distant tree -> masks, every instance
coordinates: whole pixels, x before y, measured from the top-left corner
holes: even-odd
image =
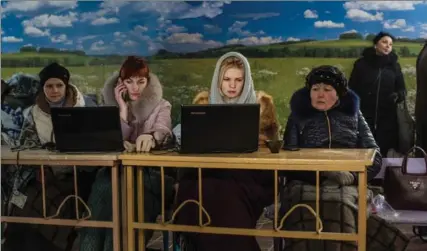
[[[20,48],[20,52],[37,52],[37,48],[33,46],[24,46]]]
[[[408,47],[404,46],[402,47],[400,47],[399,54],[403,57],[410,57],[411,55],[411,53]]]
[[[377,34],[368,34],[365,38],[365,40],[370,41],[372,41],[376,35]]]
[[[349,32],[347,33],[342,33],[339,37],[340,40],[351,39],[363,39],[363,37],[360,33],[356,32]]]

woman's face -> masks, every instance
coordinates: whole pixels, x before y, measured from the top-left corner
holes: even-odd
[[[245,70],[234,67],[227,69],[224,73],[223,78],[221,84],[221,90],[224,95],[229,98],[235,98],[239,96],[240,96],[244,86],[244,71]]]
[[[326,111],[330,109],[335,105],[338,100],[338,96],[336,90],[330,85],[322,83],[319,83],[312,86],[310,91],[311,103],[314,108],[321,111]]]
[[[126,86],[129,96],[129,98],[133,101],[138,100],[141,96],[143,91],[146,87],[148,83],[148,81],[146,77],[142,77],[138,76],[140,77],[131,77],[127,79],[123,80],[123,84]]]
[[[387,36],[383,36],[376,44],[375,47],[378,54],[383,55],[388,55],[392,50],[393,45],[393,41],[391,37]]]
[[[46,98],[51,102],[58,102],[62,100],[65,96],[66,92],[66,86],[64,82],[60,79],[56,78],[49,78],[45,83],[43,87],[43,90]]]

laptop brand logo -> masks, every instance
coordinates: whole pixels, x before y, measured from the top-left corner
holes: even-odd
[[[191,115],[204,115],[207,113],[205,112],[190,112]]]

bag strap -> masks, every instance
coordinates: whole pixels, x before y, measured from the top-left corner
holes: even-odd
[[[424,174],[425,175],[427,175],[427,153],[422,148],[418,146],[414,146],[408,151],[403,160],[402,167],[402,173],[405,174],[407,173],[407,166],[408,160],[410,153],[416,151],[414,150],[418,150],[422,152],[424,156],[425,166],[426,166],[426,170]]]

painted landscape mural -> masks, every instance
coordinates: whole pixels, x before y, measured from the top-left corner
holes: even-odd
[[[1,37],[1,77],[6,80],[16,73],[36,74],[48,63],[56,61],[69,68],[73,81],[83,92],[100,95],[100,91],[109,75],[118,70],[126,55],[140,55],[146,57],[153,72],[158,75],[164,87],[164,96],[172,103],[175,124],[178,118],[179,104],[190,103],[196,93],[201,90],[208,90],[216,61],[224,52],[235,51],[243,53],[250,61],[256,88],[272,94],[275,100],[280,121],[283,126],[289,111],[289,100],[292,93],[303,85],[304,77],[314,65],[330,64],[340,67],[349,77],[354,62],[365,47],[372,46],[372,38],[378,31],[388,31],[398,38],[393,45],[405,75],[411,109],[414,105],[415,91],[415,66],[416,58],[427,36],[427,5],[425,1],[351,1],[347,2],[301,1],[266,2],[262,1],[207,1],[203,2],[157,1],[132,2],[120,1],[19,1],[1,2],[2,10]]]

